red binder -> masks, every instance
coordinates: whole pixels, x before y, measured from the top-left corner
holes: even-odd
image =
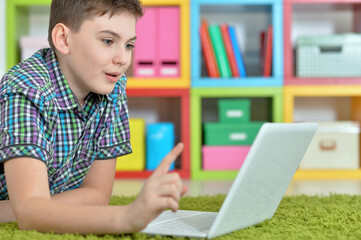
[[[208,28],[208,22],[204,19],[202,19],[201,23],[200,34],[202,50],[203,54],[206,64],[208,75],[213,78],[217,78],[220,77],[218,66],[216,60],[214,51],[210,38]]]
[[[228,25],[226,24],[221,24],[220,27],[227,55],[229,61],[232,74],[233,77],[239,77],[240,75],[237,65],[230,37],[228,30]]]
[[[264,77],[268,77],[271,76],[272,58],[272,54],[273,36],[273,29],[272,25],[269,25],[267,30],[265,51],[264,66]]]

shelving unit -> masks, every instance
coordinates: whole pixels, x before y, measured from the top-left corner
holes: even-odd
[[[246,0],[242,1],[236,0],[227,0],[223,1],[213,0],[191,0],[191,35],[192,51],[191,55],[192,65],[192,87],[249,87],[256,86],[261,87],[278,86],[282,86],[283,82],[283,24],[282,10],[283,8],[282,1],[276,0]],[[209,24],[218,24],[226,22],[230,24],[235,25],[237,30],[243,29],[252,40],[242,44],[247,45],[243,50],[246,68],[251,69],[260,68],[259,49],[260,41],[259,37],[262,30],[266,30],[269,24],[273,24],[273,60],[272,68],[273,76],[264,78],[260,70],[253,71],[245,78],[233,78],[223,79],[225,78],[214,79],[202,76],[202,66],[201,61],[202,57],[199,33],[200,22],[202,18],[208,19]],[[246,13],[255,14],[263,18],[249,21],[241,17],[246,15]],[[251,63],[248,60],[252,58],[257,59]],[[247,41],[242,37],[240,41]],[[217,19],[217,15],[222,17]]]
[[[206,171],[202,169],[202,158],[201,149],[203,144],[202,139],[203,134],[202,127],[203,122],[202,115],[202,108],[204,108],[202,100],[207,99],[232,98],[266,98],[270,100],[271,110],[271,116],[261,120],[276,122],[282,122],[282,88],[278,87],[272,88],[193,88],[191,91],[191,144],[191,175],[192,179],[233,179],[236,175],[238,171]]]
[[[128,77],[127,93],[129,98],[130,97],[175,98],[179,100],[180,105],[179,114],[180,118],[179,120],[180,124],[178,131],[180,135],[180,139],[185,145],[184,150],[178,162],[179,167],[175,171],[179,173],[182,178],[189,178],[190,174],[189,143],[189,96],[190,74],[189,27],[189,2],[186,0],[169,0],[165,1],[159,0],[142,0],[143,6],[178,6],[180,10],[180,78],[140,78]],[[46,9],[50,8],[51,0],[7,0],[6,3],[6,49],[8,50],[6,56],[6,65],[9,69],[20,61],[19,39],[21,35],[25,35],[29,34],[29,18],[31,7],[38,7]],[[117,172],[115,177],[126,178],[145,178],[151,175],[151,171],[140,171],[138,172]]]
[[[295,122],[297,101],[304,99],[323,98],[337,98],[350,99],[350,120],[361,121],[361,77],[347,78],[301,78],[296,76],[294,56],[295,39],[302,34],[327,34],[352,32],[361,33],[361,0],[201,0],[142,0],[144,6],[180,6],[180,66],[181,72],[179,78],[142,78],[128,77],[127,93],[131,104],[132,98],[150,98],[175,101],[178,118],[176,131],[185,146],[182,156],[177,161],[178,166],[176,170],[183,178],[206,179],[233,179],[238,171],[206,171],[202,169],[202,153],[203,137],[202,124],[209,118],[207,110],[216,110],[215,102],[222,98],[248,98],[267,109],[268,113],[262,114],[261,120],[276,122]],[[203,17],[211,24],[229,23],[235,26],[248,74],[246,78],[210,78],[205,76],[203,64],[199,33],[200,22]],[[14,66],[19,60],[20,53],[18,45],[19,37],[29,32],[29,9],[35,5],[46,9],[52,0],[0,0],[0,11],[2,2],[6,3],[6,65],[3,60],[4,70]],[[260,65],[259,35],[269,24],[273,25],[273,42],[272,73],[271,77],[263,77]],[[300,170],[296,172],[295,179],[361,179],[361,170]],[[138,172],[117,172],[116,176],[123,178],[145,178],[151,175],[151,171],[140,171]],[[328,19],[329,14],[336,15],[336,19]],[[324,27],[314,27],[325,22]],[[210,119],[216,119],[213,112]],[[343,18],[347,24],[340,23]],[[0,73],[2,63],[0,57]],[[174,120],[172,115],[170,121]]]

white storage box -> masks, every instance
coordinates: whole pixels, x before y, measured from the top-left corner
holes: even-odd
[[[296,71],[296,75],[299,77],[361,77],[361,34],[337,34],[339,35],[317,36],[308,36],[297,38]]]
[[[352,122],[324,122],[319,124],[318,129],[299,167],[301,169],[358,169],[360,165],[359,160],[359,127],[358,123]]]
[[[28,36],[24,36],[20,38],[21,56],[21,60],[24,60],[30,57],[37,51],[42,48],[48,48],[49,46],[49,44],[46,37],[36,37]]]

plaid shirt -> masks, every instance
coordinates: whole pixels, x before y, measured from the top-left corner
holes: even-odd
[[[29,157],[41,160],[46,164],[51,195],[79,187],[88,171],[94,159],[109,159],[131,153],[127,100],[125,91],[126,83],[125,75],[118,81],[112,93],[108,95],[99,95],[92,92],[88,95],[82,108],[65,80],[54,52],[50,49],[41,49],[30,58],[15,66],[6,73],[0,83],[0,200],[8,199],[8,195],[3,166],[3,162],[7,160],[22,157]]]

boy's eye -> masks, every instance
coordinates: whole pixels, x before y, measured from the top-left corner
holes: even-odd
[[[128,43],[130,44],[126,44],[126,48],[131,49],[133,49],[135,47],[134,44]]]
[[[113,44],[113,41],[109,39],[102,39],[103,43],[105,43],[105,44],[110,46],[111,45]]]

